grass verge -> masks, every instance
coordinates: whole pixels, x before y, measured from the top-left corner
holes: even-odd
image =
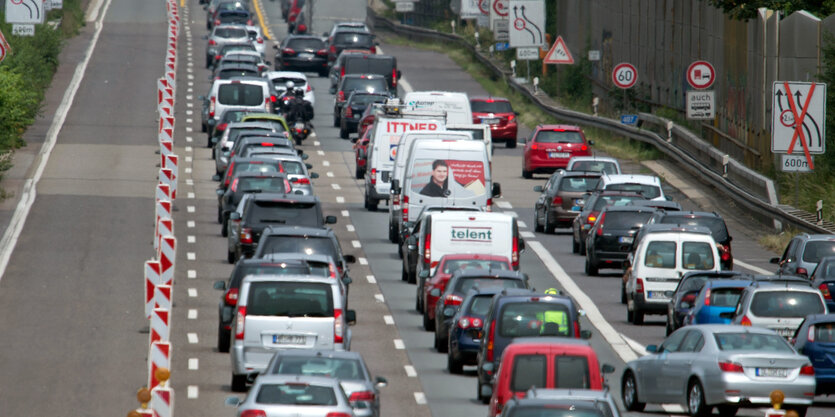
[[[782,253],[792,238],[801,232],[793,228],[787,227],[784,231],[778,234],[768,234],[761,236],[758,242],[760,245],[776,253]]]

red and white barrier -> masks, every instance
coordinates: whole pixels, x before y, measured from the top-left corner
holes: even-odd
[[[159,141],[167,140],[173,142],[173,135],[175,124],[175,118],[167,116],[161,116],[159,122]]]
[[[155,308],[152,312],[150,320],[150,339],[149,344],[153,344],[155,342],[168,342],[170,334],[170,311],[165,309]]]
[[[158,176],[160,183],[168,185],[170,188],[171,199],[174,200],[176,196],[176,188],[177,190],[176,178],[172,170],[165,168],[160,168]],[[164,157],[167,155],[163,155],[163,159]]]
[[[175,90],[176,90],[176,77],[174,72],[172,71],[166,71],[164,76],[167,83],[169,87]]]
[[[157,97],[158,99],[158,111],[161,117],[166,116],[173,117],[174,96],[174,92],[165,82],[164,78],[160,78],[157,83],[158,91]]]
[[[174,236],[174,224],[173,219],[164,217],[158,219],[157,226],[155,230],[154,245],[154,250],[159,253],[160,238],[164,236]]]
[[[158,258],[161,266],[160,275],[160,284],[173,285],[176,253],[176,238],[173,236],[160,236],[160,248]]]
[[[155,342],[151,344],[149,352],[149,369],[148,388],[152,390],[160,385],[160,381],[156,378],[156,370],[162,368],[171,369],[171,359],[172,347],[169,342]]]
[[[155,417],[173,417],[174,396],[174,392],[172,388],[159,386],[151,390],[152,397],[151,402],[151,408],[154,412]]]
[[[170,200],[170,187],[166,184],[158,183],[156,188],[155,201],[164,200]]]
[[[169,200],[157,200],[155,210],[155,218],[154,223],[157,227],[155,231],[154,239],[158,239],[159,234],[158,229],[159,220],[163,218],[172,218],[172,202]],[[155,248],[158,248],[158,245],[155,245]]]
[[[145,281],[145,315],[146,319],[150,319],[153,309],[156,307],[154,299],[155,291],[157,285],[160,285],[161,281],[160,275],[161,271],[161,266],[159,262],[154,260],[145,261],[144,275]]]
[[[166,155],[161,155],[161,168],[166,169],[171,171],[170,183],[171,187],[170,192],[171,200],[175,200],[177,197],[178,181],[179,175],[178,165],[179,159],[177,155],[173,154],[168,154]]]
[[[160,154],[163,155],[169,155],[173,154],[173,141],[169,139],[170,140],[164,140],[160,139],[159,144],[160,142]]]

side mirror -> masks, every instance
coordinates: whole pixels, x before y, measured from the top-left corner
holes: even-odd
[[[729,312],[723,312],[719,314],[720,318],[731,319],[733,319],[735,315],[735,312],[733,311]]]
[[[305,167],[308,169],[312,169],[313,166],[311,165],[313,164],[305,163]]]
[[[492,196],[493,198],[497,198],[501,197],[502,193],[501,191],[501,187],[499,183],[493,183],[492,186]]]
[[[216,145],[218,143],[219,139],[218,137],[212,137],[211,141],[213,145]]]
[[[345,276],[346,277],[342,278],[342,281],[344,285],[349,286],[353,281],[351,277]]]
[[[420,278],[428,278],[429,274],[429,272],[428,270],[424,270],[420,272],[419,275]]]
[[[304,155],[304,154],[303,150],[299,149],[297,149],[297,155],[300,156]]]
[[[224,190],[219,188],[220,189],[216,189],[216,193],[218,196],[222,196],[226,193],[225,192]]]
[[[544,186],[538,185],[533,187],[533,191],[538,192],[542,192],[544,190],[543,187]]]
[[[310,156],[305,153],[304,152],[301,156],[302,160],[307,160],[309,157]],[[307,167],[310,168],[312,168],[312,166]]]
[[[226,289],[225,285],[225,281],[220,280],[214,282],[213,287],[216,290],[225,291]]]
[[[327,32],[323,32],[322,35],[322,37],[328,37],[329,35],[329,33]]]
[[[593,140],[588,140],[587,142],[589,146],[593,146],[595,144]]]
[[[448,318],[452,318],[455,314],[456,312],[454,308],[452,307],[446,307],[445,309],[444,307],[443,313],[444,317]]]
[[[441,295],[441,293],[439,289],[437,288],[433,288],[430,292],[429,294],[434,297],[440,297]]]
[[[336,216],[328,215],[330,216],[326,216],[324,220],[325,224],[335,224],[337,223],[337,219]]]
[[[310,178],[313,179],[317,179],[319,178],[319,174],[315,172],[310,172],[309,175]]]
[[[524,252],[526,249],[526,244],[524,239],[520,238],[519,238],[518,242],[519,250],[520,252]]]
[[[665,196],[665,200],[668,201],[673,201],[672,197],[668,196]]]
[[[592,336],[592,332],[589,330],[581,330],[580,333],[581,338],[585,340],[587,340],[591,338]]]
[[[382,377],[378,376],[376,377],[375,378],[375,387],[379,389],[379,388],[383,388],[387,386],[388,383],[386,379]]]
[[[692,306],[689,302],[685,302],[683,301],[680,306],[684,309],[688,309],[692,308]]]
[[[774,257],[769,260],[769,262],[772,264],[779,264],[780,260],[780,258],[778,257]]]
[[[487,362],[482,365],[482,370],[487,373],[492,373],[494,370],[494,364],[491,362]]]
[[[492,395],[493,391],[491,386],[489,385],[483,385],[481,386],[480,395],[484,398],[488,398],[492,397]]]
[[[236,221],[241,219],[241,214],[237,212],[233,212],[229,215],[229,219],[231,220],[235,220]]]
[[[398,79],[399,79],[402,77],[402,73],[401,70],[397,70],[396,73]]]
[[[273,44],[273,49],[277,51],[279,50],[279,48],[278,44]]]
[[[215,119],[211,118],[213,119],[209,119],[207,123],[208,123],[209,126],[214,127],[216,124],[217,123]]]
[[[220,175],[219,175],[215,174],[217,175],[212,176],[212,180],[215,181],[220,181],[221,179]]]
[[[198,96],[198,99],[202,101],[205,101],[206,97],[201,95],[202,96]]]
[[[607,374],[614,373],[615,371],[615,367],[609,364],[603,364],[601,368],[601,373]]]
[[[650,353],[657,353],[658,351],[658,346],[656,345],[649,345],[646,347],[646,351]]]
[[[344,255],[343,258],[346,263],[352,264],[356,263],[357,260],[355,256],[350,254],[348,255]]]
[[[355,310],[347,310],[346,315],[346,320],[349,325],[353,325],[356,324],[357,319],[356,318],[356,314]]]
[[[237,397],[230,396],[225,399],[224,404],[229,407],[236,407],[240,405],[241,401],[238,397]]]

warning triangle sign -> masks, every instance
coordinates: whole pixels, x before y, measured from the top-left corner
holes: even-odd
[[[574,60],[567,47],[562,37],[558,36],[552,47],[546,55],[543,62],[546,64],[573,64]]]

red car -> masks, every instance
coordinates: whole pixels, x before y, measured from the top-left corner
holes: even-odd
[[[505,141],[506,148],[515,148],[517,141],[517,124],[516,117],[519,115],[513,111],[511,104],[506,98],[494,97],[472,97],[470,102],[473,119],[473,123],[478,124],[491,124],[491,135],[493,141]]]
[[[358,126],[358,132],[360,137],[364,135],[366,131],[370,129],[376,119],[376,112],[374,106],[368,106],[361,117]]]
[[[354,143],[353,148],[355,156],[356,167],[355,170],[355,177],[358,179],[362,179],[366,171],[367,161],[367,152],[370,139],[370,129],[368,129],[357,139],[353,139]]]
[[[434,330],[435,316],[435,308],[438,301],[453,273],[460,269],[511,270],[510,262],[507,257],[484,254],[452,254],[442,256],[439,261],[434,275],[428,278],[424,286],[423,303],[424,329],[430,331]]]
[[[593,145],[593,141],[587,141],[580,127],[569,125],[538,125],[529,140],[525,141],[522,174],[524,178],[529,179],[537,172],[552,173],[558,169],[565,168],[570,158],[577,156],[591,156],[590,145]]]

